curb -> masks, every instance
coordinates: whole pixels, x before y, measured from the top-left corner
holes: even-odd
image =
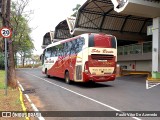
[[[23,101],[23,97],[21,89],[18,87],[20,94],[20,99],[22,108],[25,113],[27,109],[26,108]],[[27,119],[25,120],[30,120],[29,117],[24,117]]]
[[[27,94],[24,94],[27,99],[29,102],[33,110],[37,112],[38,111],[39,113],[39,111],[35,105],[33,104],[31,100]],[[22,93],[24,90],[24,89],[18,80],[17,84],[18,83],[21,93],[22,95]],[[38,118],[38,120],[46,120],[41,116],[36,118]],[[22,109],[24,107],[23,105]],[[25,119],[28,120],[30,119]]]

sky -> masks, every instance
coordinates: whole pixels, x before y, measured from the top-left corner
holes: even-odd
[[[34,11],[34,13],[35,14],[31,15],[31,20],[29,24],[30,28],[34,29],[33,30],[31,34],[31,37],[34,41],[35,49],[34,54],[38,54],[39,56],[42,52],[43,50],[41,47],[44,34],[50,31],[54,31],[56,26],[62,21],[73,14],[73,13],[72,9],[76,7],[77,4],[81,4],[80,5],[84,4],[86,0],[30,0],[29,4],[26,8]]]

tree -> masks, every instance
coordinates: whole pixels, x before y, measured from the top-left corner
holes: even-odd
[[[15,58],[18,52],[20,54],[23,67],[24,67],[24,62],[27,56],[29,57],[30,56],[31,58],[32,49],[33,51],[34,47],[32,40],[29,35],[31,31],[31,30],[28,26],[28,21],[22,16],[18,16],[18,20],[16,17],[14,17],[12,22],[15,23],[13,24],[17,26],[14,26],[16,30],[15,29],[14,40],[14,49],[13,49],[15,54]]]
[[[24,67],[24,63],[26,58],[31,58],[32,54],[32,51],[34,47],[33,43],[29,40],[27,39],[25,39],[19,48],[18,53],[20,54],[23,67]]]
[[[0,52],[4,51],[3,50],[3,39],[4,38],[0,37]],[[2,20],[0,18],[0,27],[2,27]]]
[[[30,30],[28,26],[30,12],[30,10],[28,14],[25,12],[24,11],[25,7],[28,5],[29,1],[30,0],[18,0],[14,2],[12,2],[12,10],[11,7],[11,0],[2,0],[2,4],[3,8],[2,10],[3,26],[6,26],[12,28],[13,32],[12,40],[13,42],[9,44],[9,56],[8,73],[8,86],[13,87],[11,88],[16,88],[17,86],[17,82],[15,72],[15,65],[14,56],[18,50],[14,48],[21,48],[14,45],[18,45],[17,42],[19,42],[19,46],[21,46],[21,43],[27,42],[23,40],[27,40],[31,42],[31,39],[27,39],[30,37],[28,37],[31,30]],[[23,50],[21,51],[25,51],[27,50]],[[5,5],[6,7],[4,7]],[[4,9],[6,8],[6,10]]]
[[[7,73],[8,77],[7,76],[8,80],[7,79],[8,83],[7,82],[8,86],[9,86],[13,88],[16,88],[17,87],[17,83],[15,74],[14,61],[13,46],[13,44],[11,43],[9,44],[8,45],[9,50],[8,59],[9,59],[8,62],[9,60],[8,67],[8,72],[7,70],[8,74]],[[10,19],[10,10],[11,0],[2,0],[2,16],[3,26],[11,28]]]
[[[78,13],[78,9],[79,9],[81,5],[79,4],[77,4],[75,8],[71,9],[75,12],[70,16],[76,17],[77,13]]]

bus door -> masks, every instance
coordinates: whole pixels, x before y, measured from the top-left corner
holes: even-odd
[[[74,76],[74,80],[77,81],[82,81],[82,74],[83,60],[83,56],[82,52],[79,52],[76,56],[76,60],[75,69],[74,74],[75,72]]]
[[[84,61],[83,55],[84,57],[83,53],[84,55],[84,48],[85,42],[84,37],[80,37],[76,39],[75,44],[75,52],[76,58],[75,67],[74,76],[74,80],[78,82],[79,81],[83,82],[81,81],[83,81],[82,77],[83,73],[82,75],[83,71],[82,73]]]

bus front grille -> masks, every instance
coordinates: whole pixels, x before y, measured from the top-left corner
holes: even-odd
[[[99,54],[91,54],[91,58],[95,60],[111,60],[115,57],[113,55],[109,55]]]
[[[82,78],[82,66],[81,65],[77,65],[76,68],[76,78],[77,80],[81,80]]]

